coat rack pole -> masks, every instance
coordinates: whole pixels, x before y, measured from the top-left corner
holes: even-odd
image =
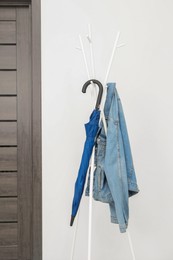
[[[94,158],[95,152],[95,148],[94,146],[91,158],[91,162],[90,175],[90,186],[89,203],[89,213],[88,230],[88,260],[91,260],[91,248],[92,242],[91,244],[92,240],[92,217],[93,201],[93,183],[94,167]]]
[[[108,66],[104,82],[104,86],[106,87],[106,85],[108,78],[111,68],[112,64],[115,54],[117,48],[123,46],[124,44],[118,46],[118,41],[120,36],[120,32],[118,32],[115,40],[112,52],[110,58],[108,65]],[[132,259],[135,260],[136,260],[133,246],[130,234],[130,233],[127,229],[127,232],[128,240],[132,256]]]
[[[132,255],[132,259],[135,260],[136,260],[136,259],[133,246],[130,234],[131,233],[127,230],[128,239],[131,252]]]
[[[91,255],[91,234],[92,226],[91,228],[92,212],[92,201],[90,196],[89,205],[89,217],[88,234],[88,259],[91,259],[89,258]],[[92,79],[91,78],[87,61],[83,43],[81,36],[80,34],[79,36],[80,46],[82,53],[85,66],[88,79]],[[72,247],[71,254],[71,260],[73,260],[75,247],[75,244],[77,232],[79,217],[80,210],[79,212],[78,210],[78,216],[76,220],[76,224],[74,234]],[[94,75],[94,64],[93,51],[91,55],[92,59],[92,72]],[[90,163],[89,169],[90,168],[92,163],[91,163],[94,158],[94,153],[92,152]],[[92,81],[91,86],[92,84],[92,89],[94,88],[96,94],[96,90],[95,85]],[[89,28],[89,31],[88,39],[90,39],[89,37],[91,37],[91,32]],[[93,168],[92,170],[91,168],[91,172],[92,172]],[[90,185],[91,183],[93,187],[93,185],[91,182]],[[90,48],[92,48],[91,46]],[[94,101],[95,103],[95,100]]]
[[[88,228],[88,260],[91,260],[91,254],[92,236],[92,218],[93,200],[93,186],[94,168],[94,163],[95,151],[95,147],[94,147],[92,152],[91,161],[90,179],[90,186],[89,203],[89,211]],[[90,47],[90,55],[92,67],[92,75],[94,79],[95,77],[95,71],[93,50],[92,39],[92,35],[91,26],[89,23],[88,28],[89,34],[87,38],[88,38]],[[96,99],[96,93],[97,95],[96,88],[95,89],[95,98],[93,99]]]
[[[104,85],[106,85],[109,75],[112,65],[112,64],[115,54],[118,44],[118,41],[120,36],[120,32],[118,32],[115,40],[111,55],[108,65],[108,67],[106,73],[105,80],[104,81]]]
[[[89,80],[90,78],[91,80],[91,76],[90,74],[88,65],[86,57],[86,54],[84,48],[83,42],[80,34],[79,37],[79,38],[81,49],[83,56],[84,61],[87,74]],[[92,73],[93,77],[95,76],[94,73],[95,73],[94,62],[93,50],[92,46],[91,31],[91,27],[89,27],[89,34],[87,38],[89,39],[90,47],[90,53],[92,62],[90,63],[94,64],[92,66],[92,71],[93,69]],[[101,116],[103,123],[105,131],[106,133],[107,131],[106,121],[105,118],[104,113],[102,108],[100,107],[101,112]],[[93,89],[94,88],[95,90],[95,94],[96,92],[95,84],[91,83]],[[92,95],[92,91],[91,89],[91,93]],[[94,101],[95,103],[95,100]]]

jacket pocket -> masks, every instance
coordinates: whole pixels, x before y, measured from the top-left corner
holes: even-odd
[[[102,202],[109,203],[114,200],[113,199],[108,185],[106,177],[104,170],[101,166],[97,166],[96,170],[95,168],[94,181],[94,191],[93,195],[94,199],[101,201]]]
[[[97,167],[100,169],[97,171],[97,183],[98,191],[100,192],[102,189],[104,185],[105,178],[105,174],[102,168],[101,167]]]

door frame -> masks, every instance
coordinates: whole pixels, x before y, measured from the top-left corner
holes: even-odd
[[[33,260],[42,260],[42,132],[41,109],[41,50],[41,0],[31,0],[31,16],[32,22],[31,26],[32,58],[31,64],[32,68],[32,93],[33,111],[32,115],[33,131],[33,136],[32,140],[33,144],[33,205],[33,231],[32,229],[33,237],[33,246],[32,244],[33,252]]]
[[[33,173],[32,180],[33,180],[32,187],[32,205],[33,203],[32,212],[32,260],[42,260],[42,134],[41,111],[41,0],[0,0],[0,7],[7,6],[29,6],[31,15],[31,63],[32,85],[31,83],[32,91],[32,152],[33,156],[32,161],[33,162],[32,167],[33,168],[32,175]]]

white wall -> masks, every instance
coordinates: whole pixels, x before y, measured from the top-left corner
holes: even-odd
[[[88,22],[92,23],[97,79],[103,81],[114,39],[118,30],[122,32],[120,42],[125,42],[126,46],[119,49],[110,74],[109,81],[116,81],[118,91],[122,101],[127,123],[140,193],[134,197],[130,199],[130,216],[129,227],[136,255],[136,260],[173,260],[172,238],[173,228],[173,158],[173,111],[173,36],[172,31],[173,17],[172,13],[173,5],[172,0],[115,0],[65,0],[61,1],[53,0],[42,0],[42,100],[43,122],[43,248],[44,260],[70,260],[70,255],[74,229],[69,226],[74,185],[81,157],[85,135],[83,124],[86,123],[93,107],[89,91],[85,95],[81,93],[82,84],[87,80],[81,52],[74,48],[79,45],[78,38],[79,32],[85,38]],[[99,260],[128,260],[132,259],[126,234],[120,234],[118,226],[110,223],[109,212],[107,205],[95,201],[93,211],[93,221],[92,260]],[[88,199],[84,196],[80,209],[80,215],[76,247],[74,260],[87,260],[87,252]],[[86,39],[84,46],[88,47]]]

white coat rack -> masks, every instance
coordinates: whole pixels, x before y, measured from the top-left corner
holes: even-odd
[[[89,169],[90,167],[90,185],[89,206],[89,211],[88,232],[88,251],[87,260],[91,260],[91,248],[92,242],[91,244],[92,234],[92,215],[93,193],[93,183],[94,167],[94,163],[95,147],[94,147],[92,152]],[[89,23],[88,28],[88,35],[86,36],[88,40],[90,48],[91,68],[92,74],[90,74],[85,51],[81,35],[79,35],[80,47],[76,48],[82,51],[82,53],[83,57],[87,75],[88,79],[95,78],[95,68],[92,39],[91,25]],[[109,62],[107,69],[103,86],[104,88],[102,102],[104,98],[105,100],[105,92],[107,81],[111,68],[114,57],[117,49],[120,47],[124,46],[124,44],[118,44],[119,39],[120,35],[119,31],[116,36]],[[70,260],[75,260],[74,257],[74,252],[76,240],[78,225],[80,212],[79,208],[78,215],[76,221],[75,229],[74,233]],[[133,260],[137,260],[136,259],[131,238],[130,233],[128,230],[126,231],[128,238],[129,244]],[[100,106],[101,116],[101,117],[105,131],[106,135],[107,133],[107,127],[103,109],[103,101]],[[91,89],[91,94],[93,98],[93,102],[94,104],[97,97],[97,93],[96,88],[94,83],[92,82],[91,84],[93,89],[95,90],[95,94],[94,96],[92,91]]]

